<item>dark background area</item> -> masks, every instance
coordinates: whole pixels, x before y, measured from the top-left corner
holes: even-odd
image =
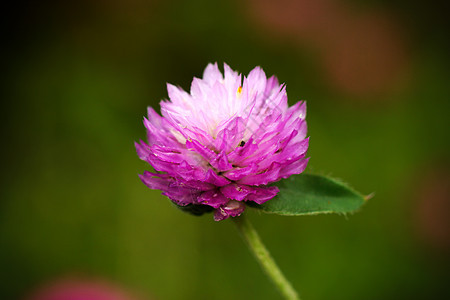
[[[450,61],[448,4],[435,2],[337,0],[155,1],[25,1],[4,8],[2,58],[2,172],[0,194],[0,291],[2,299],[33,299],[42,289],[68,280],[126,293],[125,299],[277,299],[278,295],[241,240],[231,222],[213,222],[212,216],[193,217],[174,208],[170,201],[142,184],[137,175],[150,167],[137,158],[133,142],[146,137],[142,120],[148,105],[158,109],[159,101],[167,97],[164,83],[169,82],[188,90],[193,76],[200,77],[208,62],[226,63],[246,75],[256,64],[286,83],[290,104],[307,99],[310,143],[308,172],[330,175],[342,179],[364,194],[376,194],[357,214],[346,216],[285,217],[260,214],[249,209],[249,215],[273,255],[304,299],[443,299],[450,296],[450,190],[449,133]]]

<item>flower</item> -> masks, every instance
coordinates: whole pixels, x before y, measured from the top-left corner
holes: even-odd
[[[309,140],[306,136],[306,102],[299,102],[288,108],[286,89],[284,84],[280,85],[275,76],[268,78],[260,67],[256,67],[244,78],[224,63],[224,76],[215,63],[207,65],[202,79],[193,78],[190,93],[168,83],[167,88],[170,101],[160,101],[162,117],[149,106],[147,118],[143,120],[147,131],[147,142],[135,143],[139,158],[149,163],[156,172],[145,171],[139,178],[151,189],[158,189],[178,206],[195,214],[201,214],[208,211],[215,211],[214,218],[217,221],[240,215],[245,209],[245,202],[263,203],[273,198],[280,190],[271,184],[279,180],[304,171],[308,161],[305,157]]]
[[[24,299],[29,300],[133,300],[142,299],[136,297],[134,294],[113,283],[104,280],[100,278],[68,277],[62,277],[43,284],[33,291]]]

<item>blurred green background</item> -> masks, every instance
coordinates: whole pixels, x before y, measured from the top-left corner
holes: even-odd
[[[245,246],[231,221],[213,222],[212,216],[193,217],[176,209],[159,192],[147,189],[136,175],[150,168],[136,157],[133,142],[146,136],[142,120],[148,105],[158,110],[159,101],[167,97],[164,83],[169,82],[188,89],[193,76],[200,76],[208,62],[226,63],[246,75],[256,64],[262,66],[268,75],[276,74],[287,86],[290,104],[302,99],[307,100],[311,159],[307,171],[338,177],[365,194],[376,193],[359,213],[349,216],[279,217],[248,210],[248,214],[281,267],[305,300],[334,299],[442,299],[450,296],[450,214],[449,127],[450,68],[447,7],[437,2],[336,0],[298,1],[281,0],[207,1],[84,0],[26,2],[5,9],[3,59],[2,176],[0,194],[0,299],[25,299],[42,286],[64,278],[101,279],[144,299],[278,299],[278,295]]]

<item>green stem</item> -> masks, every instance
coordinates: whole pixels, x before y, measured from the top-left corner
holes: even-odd
[[[285,299],[294,300],[300,300],[297,293],[278,267],[268,251],[262,242],[258,234],[246,217],[240,216],[231,219],[233,220],[250,249],[266,273],[276,286]]]

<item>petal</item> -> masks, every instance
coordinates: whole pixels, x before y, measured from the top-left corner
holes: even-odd
[[[223,76],[221,72],[218,67],[217,63],[211,64],[212,63],[208,64],[204,71],[203,76],[203,80],[207,82],[207,83],[211,85],[218,81],[221,82],[219,81],[223,80]]]
[[[213,189],[217,187],[216,186],[212,184],[202,181],[196,180],[192,180],[186,181],[180,178],[176,178],[176,182],[174,182],[170,185],[173,186],[188,188],[193,189],[200,191],[208,191]]]
[[[230,200],[227,204],[220,207],[215,211],[214,218],[215,221],[220,221],[226,219],[231,216],[231,217],[235,217],[240,215],[245,209],[245,207],[244,203],[233,200]]]
[[[265,74],[263,70],[259,67],[256,67],[252,70],[251,70],[247,77],[248,87],[250,94],[257,94],[261,96],[261,99],[264,95],[264,93],[267,79]]]
[[[166,174],[157,174],[146,171],[141,175],[139,176],[145,185],[152,189],[158,189],[164,192],[162,194],[166,196],[177,204],[184,206],[191,203],[197,203],[197,199],[201,192],[196,189],[185,187],[179,186],[174,182],[174,178]]]
[[[226,204],[229,201],[220,191],[216,190],[210,190],[212,191],[207,191],[202,193],[199,197],[198,200],[200,204],[208,205],[212,207],[217,208],[221,206]]]
[[[203,80],[194,77],[193,82],[192,80],[190,92],[195,102],[201,99],[200,103],[210,92],[210,86],[208,86]]]
[[[198,191],[188,189],[176,188],[165,191],[161,194],[166,196],[171,200],[178,205],[185,206],[189,204],[197,204],[198,202],[197,200],[199,195],[200,195]]]
[[[176,177],[186,181],[197,180],[199,174],[203,173],[203,171],[200,167],[191,165],[185,161],[184,161],[174,167],[171,171],[167,171],[172,175]]]
[[[295,174],[299,174],[303,172],[306,168],[309,158],[304,159],[302,158],[290,164],[285,165],[281,170],[279,174],[280,178],[287,178],[292,175]]]
[[[279,190],[276,186],[264,187],[255,187],[246,185],[238,184],[231,184],[221,188],[221,192],[227,197],[239,201],[253,201],[259,204],[263,203],[277,195]]]
[[[181,149],[172,147],[163,146],[157,145],[153,145],[150,150],[153,154],[155,156],[159,159],[166,162],[176,163],[180,163],[184,160],[186,159],[186,154],[182,153]]]
[[[169,98],[174,105],[180,106],[186,109],[191,109],[192,107],[192,99],[191,95],[186,92],[182,89],[173,85],[168,83],[167,85],[167,89],[169,97]]]
[[[217,154],[213,151],[209,149],[195,140],[189,140],[187,141],[186,142],[186,146],[189,151],[192,151],[197,153],[201,155],[206,161],[210,161],[214,160],[217,156]]]
[[[138,157],[142,160],[146,161],[148,156],[150,153],[150,148],[146,143],[141,140],[140,139],[140,143],[136,143],[135,141],[135,146],[137,153]]]
[[[219,151],[223,150],[227,153],[230,153],[233,149],[237,147],[242,140],[246,129],[246,123],[241,117],[237,117],[222,125],[218,125],[218,133],[214,143],[215,148]]]
[[[173,173],[173,170],[177,168],[177,165],[171,162],[168,162],[160,159],[152,153],[149,153],[145,160],[146,161],[157,171],[164,172]]]
[[[268,97],[272,94],[274,90],[278,89],[280,85],[279,84],[278,80],[276,76],[272,76],[268,79],[267,80],[264,94],[267,98]]]
[[[165,174],[161,174],[153,173],[146,171],[141,175],[139,175],[139,177],[144,184],[151,189],[163,190],[167,190],[169,186],[170,182],[174,179],[170,176]]]
[[[218,171],[221,172],[227,171],[233,168],[232,164],[229,162],[226,154],[225,151],[222,151],[219,155],[215,156],[217,157],[211,161],[210,160],[210,164]]]
[[[254,192],[249,194],[246,199],[246,201],[252,201],[258,204],[262,204],[276,196],[278,194],[279,190],[276,186],[272,186],[268,187],[264,187],[254,188]]]
[[[279,175],[280,169],[281,164],[277,162],[273,162],[268,169],[258,174],[251,174],[237,181],[239,183],[249,185],[257,185],[255,186],[264,185],[277,181],[279,179]]]
[[[224,177],[219,175],[211,169],[209,169],[206,174],[202,181],[204,181],[212,184],[218,187],[224,186],[230,183],[230,181]]]
[[[250,186],[239,184],[230,184],[226,186],[225,186],[220,189],[223,194],[227,197],[234,200],[241,201],[245,199],[252,190]]]
[[[308,150],[309,144],[309,138],[307,138],[299,142],[293,143],[292,143],[286,146],[282,149],[280,149],[279,157],[277,157],[277,160],[280,161],[288,159],[292,159],[299,156],[304,154]]]
[[[258,168],[259,167],[255,164],[253,163],[248,166],[242,168],[236,167],[231,170],[224,173],[223,176],[233,181],[236,181],[246,176],[255,172]]]
[[[242,147],[238,147],[234,150],[228,155],[230,161],[231,161],[236,165],[244,166],[240,164],[242,161],[257,151],[258,147],[258,144],[253,141],[253,138],[250,138]]]

